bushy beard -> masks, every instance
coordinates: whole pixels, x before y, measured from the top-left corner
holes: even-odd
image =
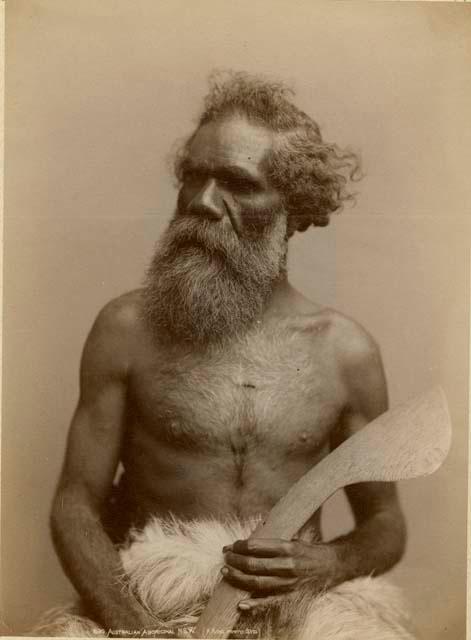
[[[286,227],[286,215],[283,209],[264,211],[263,219],[268,222],[262,230],[254,228],[246,235],[238,236],[233,229],[216,222],[188,215],[176,214],[160,241],[147,273],[144,292],[144,307],[146,319],[155,336],[179,341],[203,344],[217,343],[239,335],[249,328],[262,313],[275,285],[285,275],[287,250]]]

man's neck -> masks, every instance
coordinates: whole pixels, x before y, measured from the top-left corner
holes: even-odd
[[[267,302],[264,315],[266,317],[282,315],[286,315],[293,311],[293,304],[295,301],[297,292],[296,291],[289,282],[286,273],[277,282],[274,287],[271,295]]]
[[[267,303],[264,314],[264,318],[268,319],[273,317],[311,314],[321,310],[321,306],[308,300],[305,296],[295,289],[289,282],[286,273],[284,276],[278,280]]]

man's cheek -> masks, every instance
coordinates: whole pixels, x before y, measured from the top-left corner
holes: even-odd
[[[275,209],[259,208],[252,207],[245,210],[243,215],[244,227],[246,232],[250,237],[259,238],[268,235],[270,232],[276,225],[280,217],[286,218],[286,214],[284,210],[279,208]]]

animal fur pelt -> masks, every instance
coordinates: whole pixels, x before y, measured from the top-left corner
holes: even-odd
[[[156,618],[156,629],[162,629],[162,637],[167,637],[165,629],[177,629],[180,637],[191,637],[191,630],[221,577],[220,570],[223,565],[222,547],[238,539],[246,539],[258,523],[257,519],[242,522],[233,518],[223,523],[213,520],[185,522],[172,518],[166,520],[154,519],[140,532],[132,531],[129,545],[121,549],[120,553],[128,587],[141,602]],[[384,579],[365,577],[347,582],[314,598],[306,588],[286,595],[281,604],[264,612],[255,614],[242,614],[234,631],[234,637],[254,639],[260,637],[286,640],[414,640],[399,590]],[[96,637],[107,634],[76,606],[50,612],[33,631],[34,635],[55,635]]]

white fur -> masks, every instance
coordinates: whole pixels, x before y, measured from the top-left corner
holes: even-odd
[[[132,532],[130,546],[122,550],[120,555],[129,586],[147,608],[158,614],[159,618],[177,620],[190,617],[193,623],[200,613],[205,602],[210,596],[221,576],[220,572],[224,563],[222,548],[238,539],[244,539],[248,537],[260,520],[254,519],[242,522],[235,518],[229,518],[223,523],[213,519],[184,522],[174,518],[165,521],[154,519],[149,522],[142,532]]]
[[[314,599],[309,606],[304,623],[296,640],[366,640],[413,640],[413,635],[402,595],[399,589],[383,578],[365,577],[346,582]]]
[[[258,523],[258,519],[242,522],[232,517],[224,523],[213,520],[185,522],[172,518],[167,520],[154,519],[140,532],[132,532],[130,544],[120,552],[129,587],[158,620],[157,626],[180,627],[181,636],[187,636],[188,626],[195,623],[220,578],[220,570],[223,564],[222,547],[238,539],[246,538]],[[242,627],[259,629],[260,637],[276,637],[280,640],[414,640],[400,591],[383,578],[366,577],[346,582],[327,592],[313,598],[307,588],[286,595],[276,615],[270,610],[254,618],[244,616]],[[63,609],[56,618],[49,616],[49,624],[35,630],[36,635],[60,635],[94,637],[100,635],[95,623],[85,617],[81,628],[77,609],[70,608],[69,612]],[[71,625],[66,626],[68,614]]]

